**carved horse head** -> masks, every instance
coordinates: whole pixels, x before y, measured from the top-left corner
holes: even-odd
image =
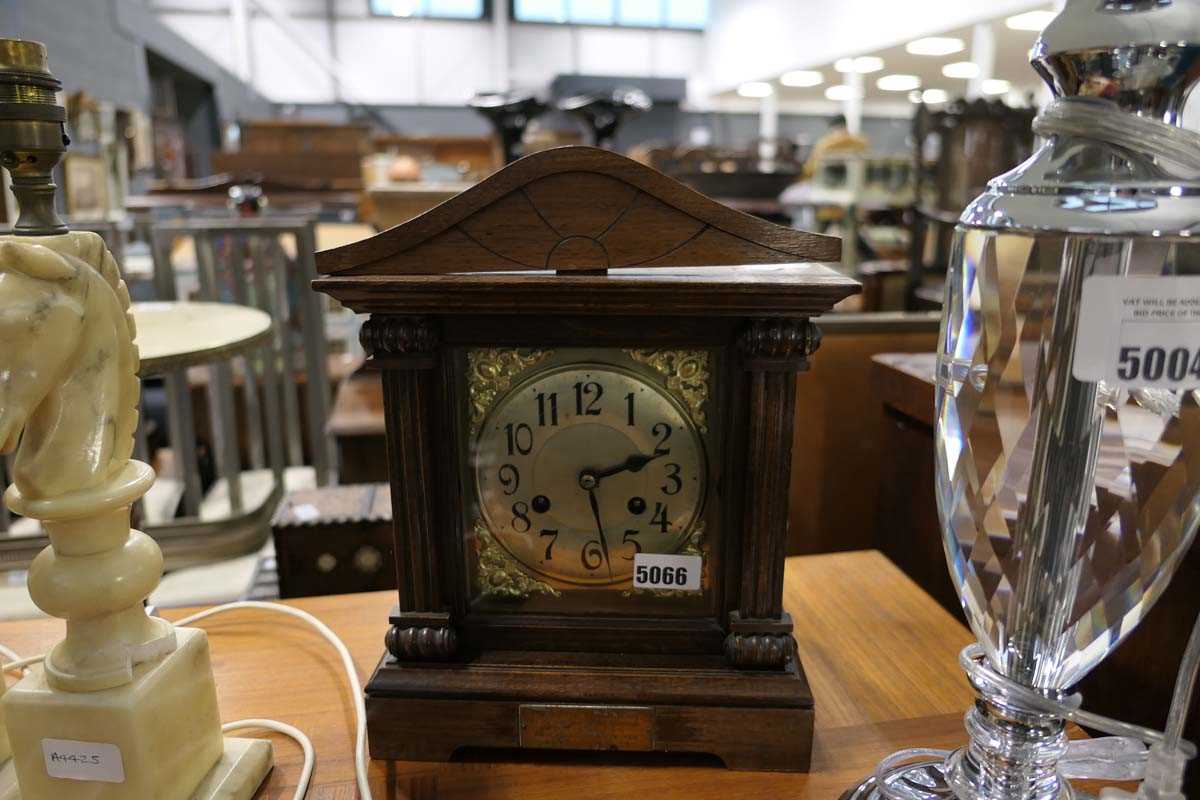
[[[137,378],[138,360],[128,293],[115,262],[98,234],[75,231],[64,235],[39,238],[0,237],[0,453],[16,452],[13,480],[27,499],[49,498],[102,484],[126,466],[132,452],[140,386]]]

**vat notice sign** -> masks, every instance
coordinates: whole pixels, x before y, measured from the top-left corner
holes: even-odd
[[[1152,388],[1185,389],[1200,387],[1200,276],[1156,277],[1090,276],[1083,283],[1072,372],[1076,380],[1094,382],[1102,380],[1125,388]]]

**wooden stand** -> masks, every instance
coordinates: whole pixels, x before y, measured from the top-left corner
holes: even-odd
[[[461,664],[429,665],[403,664],[390,657],[383,658],[366,688],[371,757],[384,759],[446,761],[459,749],[471,747],[713,754],[734,770],[808,771],[814,718],[812,697],[800,663],[794,656],[783,671],[736,670],[719,659],[689,659],[673,665],[666,659],[613,658],[605,663],[581,663],[565,654],[522,652]]]

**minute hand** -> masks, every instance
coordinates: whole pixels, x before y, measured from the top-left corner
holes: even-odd
[[[590,507],[596,523],[599,539],[605,562],[607,566],[609,577],[612,578],[612,567],[603,525],[601,521],[599,506],[594,489],[589,489],[588,492]]]
[[[597,471],[592,474],[598,479],[607,477],[627,471],[632,472],[637,472],[644,468],[650,462],[666,454],[665,452],[657,452],[651,455],[635,454],[626,459],[623,463],[606,469]]]

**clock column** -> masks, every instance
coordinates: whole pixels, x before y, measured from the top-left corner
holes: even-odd
[[[810,356],[820,344],[820,330],[807,319],[751,319],[737,339],[743,368],[748,375],[745,522],[743,540],[740,600],[738,608],[730,613],[729,633],[723,646],[730,662],[740,668],[781,669],[793,655],[792,620],[782,609],[782,590],[786,552],[791,461],[796,391],[796,373],[808,370]]]
[[[434,321],[427,317],[372,314],[362,327],[360,339],[369,357],[368,365],[382,370],[388,461],[392,498],[395,553],[399,602],[390,617],[391,627],[384,638],[389,651],[397,660],[445,660],[455,655],[457,638],[444,598],[443,571],[436,542],[437,522],[433,505],[437,493],[437,477],[446,448],[435,449],[432,438],[447,404],[440,402],[439,337]]]

